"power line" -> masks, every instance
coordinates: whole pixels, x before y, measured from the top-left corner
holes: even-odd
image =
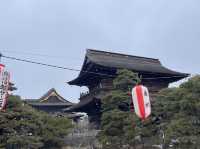
[[[30,60],[22,59],[13,57],[7,56],[0,54],[0,57],[2,57],[13,60],[25,62],[29,63],[36,64],[44,66],[56,68],[61,69],[72,71],[80,72],[81,71],[87,73],[95,74],[98,75],[111,77],[115,77],[116,76],[106,74],[100,73],[89,71],[82,70],[66,67],[60,66],[48,64],[34,61]]]
[[[50,58],[59,59],[60,60],[61,59],[66,60],[66,57],[62,56],[55,55],[53,56],[54,55],[45,54],[41,54],[33,52],[20,51],[14,50],[0,50],[2,52],[15,54],[26,55],[35,56],[46,57]],[[76,58],[71,59],[73,58],[70,59],[77,61],[80,61],[80,59],[74,59]],[[69,56],[68,59],[70,58]]]
[[[20,61],[29,63],[41,65],[51,67],[62,69],[64,69],[74,71],[79,71],[81,70],[69,68],[60,66],[53,65],[39,62],[28,60],[18,58],[7,56],[2,55],[0,56],[8,59],[10,59]]]
[[[17,58],[15,57],[7,56],[0,54],[0,58],[1,57],[9,59],[23,62],[35,64],[44,66],[51,67],[59,69],[69,70],[70,71],[83,72],[97,75],[111,77],[113,78],[117,76],[115,75],[111,75],[95,72],[89,71],[76,69],[67,67],[60,66],[48,64],[40,62],[38,62],[30,60]],[[182,78],[182,76],[180,76],[176,75],[178,76],[174,76],[158,77],[146,78],[142,78],[142,80],[150,80],[163,79],[178,78]]]
[[[61,58],[60,56],[54,56],[45,54],[41,54],[29,52],[20,51],[12,50],[1,50],[1,52],[10,53],[20,54],[24,55],[37,56],[49,57],[53,57],[56,58],[54,57]]]

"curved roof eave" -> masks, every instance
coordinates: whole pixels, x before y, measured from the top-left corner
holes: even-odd
[[[83,73],[83,69],[85,66],[87,60],[88,62],[88,60],[92,63],[97,65],[106,67],[110,68],[123,69],[127,69],[135,71],[154,73],[157,73],[165,75],[174,76],[176,77],[181,79],[189,76],[190,74],[185,73],[181,73],[176,71],[171,70],[163,66],[159,60],[160,59],[156,59],[143,57],[128,55],[116,53],[102,51],[92,50],[88,49],[86,54],[85,59],[83,64],[82,69],[80,73],[77,78],[73,80],[68,82],[68,84],[73,85],[83,86],[83,83],[81,83],[82,78],[88,73]]]

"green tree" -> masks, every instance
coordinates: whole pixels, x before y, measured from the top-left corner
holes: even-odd
[[[68,133],[71,127],[71,121],[66,118],[64,118],[54,117],[45,113],[41,112],[35,110],[29,106],[23,103],[19,96],[10,96],[8,102],[8,104],[6,112],[1,112],[0,115],[0,148],[17,149],[37,149],[61,147],[63,144],[63,139]]]
[[[199,115],[200,109],[200,76],[196,76],[192,78],[191,78],[186,82],[181,85],[177,88],[172,88],[161,91],[154,105],[153,115],[156,117],[159,117],[159,121],[160,125],[164,131],[166,136],[166,145],[173,144],[174,141],[174,148],[178,146],[180,148],[186,149],[188,148],[192,149],[193,148],[198,148],[200,144],[200,132],[199,128],[200,124],[200,113]]]
[[[130,101],[130,98],[127,94],[134,85],[141,81],[138,75],[130,71],[124,70],[120,70],[117,78],[113,82],[115,87],[113,91],[107,96],[102,100],[103,106],[103,110],[101,126],[102,130],[99,136],[100,141],[101,141],[105,148],[122,148],[123,145],[133,146],[135,143],[137,147],[143,142],[145,147],[150,147],[153,145],[163,144],[165,148],[170,148],[191,149],[195,149],[199,148],[200,144],[200,99],[200,75],[191,78],[186,82],[180,85],[180,87],[174,88],[168,88],[163,90],[158,94],[156,98],[152,103],[152,114],[147,120],[143,121],[137,118],[135,114],[129,112],[126,108]]]
[[[134,136],[133,122],[133,118],[135,117],[131,112],[130,114],[129,108],[130,98],[128,94],[130,92],[131,88],[135,86],[136,84],[140,83],[140,79],[137,73],[134,73],[130,71],[124,69],[118,71],[118,76],[113,80],[114,87],[113,91],[107,96],[102,99],[102,106],[103,110],[101,126],[102,131],[99,135],[100,141],[104,144],[104,148],[122,148],[123,145],[130,144],[131,140]]]

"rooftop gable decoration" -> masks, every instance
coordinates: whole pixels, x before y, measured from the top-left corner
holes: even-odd
[[[54,88],[51,89],[39,99],[39,102],[42,103],[68,103],[66,102],[70,103],[70,102],[66,100],[61,96],[60,96]]]
[[[33,107],[37,109],[49,112],[58,112],[58,111],[62,112],[62,109],[69,107],[73,105],[74,105],[74,104],[66,100],[61,96],[60,96],[54,88],[51,89],[39,99],[27,99],[26,102]]]

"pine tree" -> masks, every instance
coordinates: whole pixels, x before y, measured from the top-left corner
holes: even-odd
[[[135,135],[135,133],[133,127],[133,120],[135,116],[131,113],[129,109],[130,103],[130,96],[128,95],[130,91],[136,84],[140,83],[140,79],[137,73],[134,73],[130,71],[122,69],[124,70],[118,70],[118,75],[116,79],[115,78],[113,82],[114,86],[114,90],[107,96],[102,99],[103,114],[102,115],[102,121],[101,125],[102,131],[99,136],[100,140],[104,146],[104,148],[122,148],[123,145],[131,144],[132,139]]]
[[[115,89],[107,96],[102,100],[103,104],[103,110],[101,126],[102,131],[99,135],[99,138],[105,148],[109,149],[116,148],[139,148],[142,146],[150,148],[153,148],[153,145],[163,145],[163,148],[182,149],[195,149],[199,148],[200,144],[200,99],[200,76],[196,76],[190,79],[179,87],[175,88],[168,88],[163,90],[158,94],[156,99],[152,104],[152,114],[146,121],[142,121],[137,118],[135,114],[130,112],[127,107],[128,107],[130,102],[130,98],[127,93],[131,90],[129,89],[133,87],[140,81],[140,79],[137,74],[127,70],[120,70],[118,77],[114,81]]]
[[[7,109],[5,112],[0,112],[0,148],[13,149],[32,149],[61,148],[63,144],[63,138],[68,134],[71,127],[71,122],[67,118],[59,117],[54,117],[46,113],[40,112],[23,103],[19,96],[10,95],[9,97]]]

